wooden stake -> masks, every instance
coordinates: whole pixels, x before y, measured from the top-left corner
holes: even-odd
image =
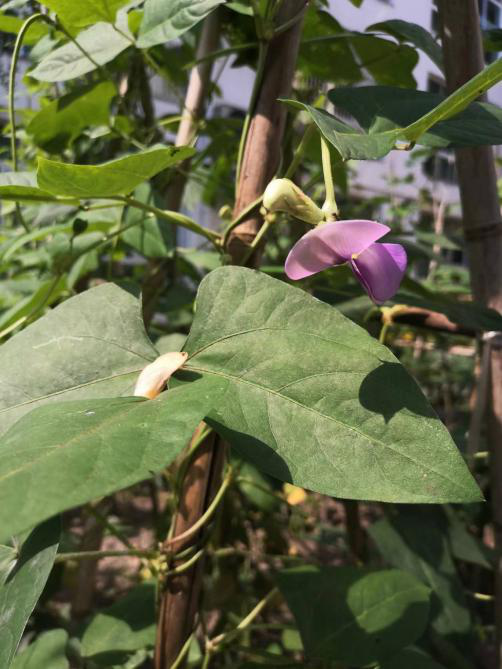
[[[288,95],[291,87],[300,39],[301,20],[273,39],[268,48],[262,83],[258,93],[245,148],[235,210],[242,211],[261,194],[278,166],[286,113],[285,106],[277,102],[277,98]],[[203,562],[199,560],[194,567],[169,581],[160,602],[160,616],[157,631],[155,669],[168,669],[180,653],[193,628],[199,600]],[[174,522],[175,534],[179,534],[195,523],[207,507],[219,486],[225,455],[225,448],[222,442],[213,435],[199,447],[187,473],[181,497],[181,504]],[[261,219],[256,216],[245,221],[234,230],[230,238],[229,249],[233,264],[239,264],[260,227]],[[281,17],[281,23],[298,13],[306,4],[304,0],[287,0],[283,5],[288,15]],[[251,260],[256,265],[256,256]]]
[[[472,289],[475,299],[502,312],[502,225],[497,187],[497,178],[492,147],[459,148],[456,152],[456,162],[462,206],[464,231],[469,256]],[[494,333],[490,340],[490,364],[491,382],[487,408],[489,445],[491,453],[491,499],[495,539],[496,561],[495,608],[497,668],[502,669],[502,347],[500,343],[500,334]],[[440,0],[439,4],[442,27],[443,49],[447,87],[450,92],[456,89],[485,67],[477,0]]]

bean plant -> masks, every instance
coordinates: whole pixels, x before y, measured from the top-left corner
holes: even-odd
[[[461,239],[433,233],[431,222],[417,222],[417,214],[434,204],[426,192],[417,207],[357,196],[351,185],[360,160],[378,161],[394,151],[417,155],[445,149],[502,143],[502,111],[478,97],[502,79],[502,61],[497,60],[448,96],[417,90],[413,71],[422,52],[442,68],[441,44],[418,25],[395,19],[353,32],[340,24],[324,3],[271,0],[10,0],[1,10],[2,51],[10,66],[2,145],[0,261],[0,665],[1,669],[261,667],[464,669],[486,666],[494,638],[491,608],[494,559],[490,546],[489,467],[484,432],[468,428],[476,337],[502,330],[500,313],[467,298],[469,286],[456,280],[438,249],[460,248]],[[217,101],[222,67],[255,71],[248,110],[230,115]],[[453,348],[470,350],[470,358],[452,355]],[[186,89],[200,95],[195,108]],[[23,106],[27,95],[36,101],[35,108]]]

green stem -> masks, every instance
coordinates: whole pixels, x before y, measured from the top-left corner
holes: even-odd
[[[15,43],[10,67],[9,78],[8,104],[9,120],[11,128],[11,152],[14,171],[18,170],[15,115],[14,106],[15,80],[16,70],[20,52],[25,35],[29,28],[37,21],[45,21],[52,25],[52,21],[47,17],[41,13],[37,13],[28,18],[23,24],[17,36]]]
[[[224,559],[224,558],[237,556],[238,557],[249,558],[250,554],[250,550],[240,549],[230,546],[209,551],[209,556],[216,559]],[[260,554],[256,554],[256,559],[270,561],[280,560],[293,562],[304,561],[304,558],[300,556],[295,556],[276,554],[258,553]]]
[[[436,107],[413,123],[408,126],[399,134],[411,142],[415,141],[431,127],[440,121],[450,117],[456,114],[498,82],[502,80],[502,58],[487,67],[481,72],[455,91]]]
[[[278,35],[290,28],[302,19],[305,11],[305,7],[302,8],[298,13],[282,24],[278,26],[274,29],[274,36]]]
[[[379,336],[379,343],[385,345],[386,338],[390,325],[390,323],[386,322],[382,325]]]
[[[293,158],[289,166],[284,175],[284,179],[285,178],[291,179],[296,172],[300,164],[303,157],[309,141],[312,136],[316,132],[317,128],[314,124],[310,124],[305,131],[301,140],[294,153]]]
[[[168,221],[171,223],[192,231],[206,238],[220,251],[220,235],[213,231],[199,225],[192,219],[180,213],[173,211],[163,210],[152,205],[144,203],[130,196],[116,196],[108,199],[121,201],[131,206],[153,214],[158,217]]]
[[[206,650],[201,668],[202,669],[209,669],[212,653],[208,650]]]
[[[325,185],[326,198],[322,208],[326,215],[328,220],[337,219],[339,213],[336,201],[331,162],[331,157],[329,145],[322,135],[320,136],[321,146],[322,165]]]
[[[152,558],[156,557],[158,553],[151,551],[131,549],[129,550],[106,550],[102,551],[98,550],[94,551],[68,552],[64,552],[57,555],[55,559],[56,563],[72,560],[99,559],[110,557],[137,557]]]
[[[287,503],[283,496],[269,489],[265,486],[258,483],[250,478],[240,476],[236,479],[236,483],[243,483],[251,486],[263,492],[276,499],[285,505]]]
[[[52,24],[51,20],[43,14],[37,13],[28,18],[23,24],[17,36],[10,65],[9,77],[8,108],[9,120],[11,128],[11,152],[13,167],[13,171],[17,171],[18,167],[16,126],[14,102],[15,90],[15,79],[18,61],[20,52],[24,38],[31,25],[38,21],[44,21]],[[27,233],[31,231],[22,214],[19,203],[15,204],[17,217]]]
[[[265,68],[266,57],[268,50],[268,43],[260,39],[257,68],[249,105],[244,122],[239,144],[237,160],[235,187],[235,192],[237,193],[238,186],[240,179],[242,164],[247,137],[252,116],[254,114],[256,103],[261,86]]]
[[[235,629],[225,633],[221,634],[208,642],[210,648],[212,652],[223,643],[227,642],[240,634],[248,628],[252,622],[263,610],[269,603],[279,592],[278,588],[274,588],[256,605],[246,617],[242,619]]]
[[[194,524],[185,531],[180,534],[169,539],[168,542],[169,547],[181,541],[186,540],[193,536],[214,514],[218,507],[223,497],[233,478],[233,471],[230,467],[219,489],[211,503],[206,510]]]
[[[272,224],[270,220],[265,220],[265,221],[244,254],[241,264],[245,266],[251,256],[260,243],[262,239],[268,231]]]
[[[232,230],[236,227],[242,222],[247,219],[250,214],[258,207],[260,206],[262,202],[263,196],[261,195],[244,208],[235,219],[232,220],[225,229],[223,234],[222,245],[225,249]]]
[[[167,577],[180,574],[188,570],[203,556],[205,552],[205,548],[202,548],[193,555],[190,559],[174,568],[167,571],[166,575]]]
[[[100,523],[114,536],[123,544],[130,550],[135,550],[134,547],[127,537],[117,528],[102,514],[90,503],[87,507],[87,511]]]
[[[94,66],[102,75],[105,79],[111,79],[111,77],[102,65],[101,65],[96,61],[93,58],[79,43],[75,37],[63,26],[59,20],[56,22],[52,21],[49,17],[44,17],[46,21],[50,22],[50,24],[65,35],[69,41],[71,41],[79,50]]]
[[[208,61],[218,59],[230,55],[235,52],[243,50],[257,47],[259,43],[257,42],[249,42],[227,48],[218,49],[196,60],[194,60],[183,66],[183,70],[189,70],[196,66]]]
[[[50,285],[46,295],[41,302],[34,307],[29,313],[12,323],[0,332],[0,339],[1,339],[21,325],[26,323],[41,311],[50,299],[61,278],[62,274],[57,274]]]
[[[183,666],[185,658],[189,651],[192,642],[194,638],[194,632],[188,638],[183,646],[175,660],[171,665],[170,669],[179,669]]]

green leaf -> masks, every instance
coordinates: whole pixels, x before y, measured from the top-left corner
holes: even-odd
[[[238,465],[239,474],[238,485],[241,492],[249,501],[252,504],[262,511],[270,513],[278,508],[280,501],[274,491],[270,478],[265,476],[261,472],[248,462],[241,460]]]
[[[343,159],[376,159],[382,157],[395,148],[398,140],[404,143],[401,148],[409,148],[434,126],[445,119],[449,119],[460,112],[483,93],[502,79],[502,58],[489,66],[429,111],[405,127],[397,129],[393,123],[390,128],[388,123],[379,124],[371,133],[360,132],[324,111],[293,100],[282,100],[291,106],[305,110],[316,124],[323,135],[339,152]]]
[[[425,53],[440,70],[443,68],[443,62],[441,46],[433,37],[430,32],[418,24],[398,19],[394,19],[387,21],[376,23],[366,28],[367,31],[379,31],[386,32],[400,41],[408,42]]]
[[[47,24],[40,22],[36,22],[30,26],[24,37],[23,44],[27,46],[32,46],[48,34],[48,28]],[[0,13],[0,32],[5,33],[13,34],[17,35],[23,26],[24,20],[15,16]]]
[[[139,372],[158,355],[145,332],[139,301],[132,295],[113,284],[103,284],[69,299],[16,335],[0,347],[1,386],[0,401],[0,434],[31,409],[51,401],[99,398],[131,394]]]
[[[433,291],[413,282],[409,278],[405,278],[399,290],[388,303],[416,307],[441,313],[447,316],[450,321],[469,331],[489,331],[502,329],[502,315],[493,309],[485,307],[479,303],[455,299],[437,291]],[[351,289],[347,285],[343,289],[343,293],[321,285],[314,291],[314,295],[323,301],[333,305],[352,320],[359,320],[356,314],[360,314],[361,318],[373,308],[373,304],[369,297],[361,295],[358,288]],[[341,301],[341,295],[354,295],[354,297]],[[416,325],[420,328],[420,316],[417,315]],[[395,321],[399,321],[398,315]]]
[[[458,647],[463,636],[468,635],[464,646],[466,650],[472,643],[472,621],[464,594],[464,588],[458,577],[448,544],[447,527],[440,512],[430,509],[419,513],[401,511],[398,516],[378,521],[369,528],[370,535],[383,557],[389,564],[406,570],[414,574],[434,592],[431,601],[431,623],[438,634],[449,639]]]
[[[294,100],[281,99],[291,107],[306,111],[312,120],[317,126],[324,138],[336,148],[344,160],[352,159],[371,160],[380,158],[388,154],[395,146],[400,134],[400,130],[392,130],[385,132],[376,132],[369,134],[353,128],[325,111]]]
[[[156,146],[149,149],[98,165],[79,165],[62,163],[39,157],[37,176],[40,188],[57,195],[81,198],[106,197],[129,194],[138,185],[154,176],[163,170],[193,155],[195,151],[189,147],[168,147]]]
[[[133,207],[129,207],[123,219],[124,227],[138,223],[121,234],[121,239],[133,248],[146,257],[158,258],[167,256],[173,247],[173,227],[165,221],[152,217],[149,213]],[[136,190],[134,194],[135,199],[162,208],[163,204],[159,197],[155,196],[149,184],[142,184]]]
[[[6,581],[0,588],[0,619],[3,623],[0,627],[0,667],[9,669],[26,624],[41,594],[53,565],[58,546],[60,531],[59,519],[53,519],[35,528],[23,544],[17,560]]]
[[[40,0],[41,3],[57,14],[63,24],[74,27],[84,27],[99,21],[103,21],[111,23],[115,22],[117,10],[127,4],[129,0],[80,0],[77,2],[74,0]]]
[[[0,545],[0,588],[5,582],[11,570],[15,563],[17,556],[17,551],[13,547],[4,545]]]
[[[240,14],[249,16],[253,16],[253,9],[251,5],[245,0],[244,1],[240,0],[232,0],[226,3],[226,7]]]
[[[52,202],[57,200],[56,196],[37,187],[36,173],[26,172],[5,172],[0,174],[0,200],[26,202]]]
[[[367,86],[354,88],[340,87],[329,92],[328,97],[336,107],[350,113],[367,133],[375,135],[409,126],[438,106],[445,99],[441,95],[420,91],[381,86]],[[424,134],[417,138],[417,143],[435,148],[473,146],[493,144],[497,145],[502,143],[502,109],[493,104],[474,102],[453,118],[440,122],[433,126]]]
[[[403,44],[396,44],[388,40],[362,34],[351,38],[350,42],[359,58],[362,67],[367,70],[376,82],[380,84],[410,87],[415,88],[416,82],[413,76],[413,71],[418,62],[418,55],[415,49]]]
[[[61,629],[57,629],[42,634],[24,650],[14,658],[11,669],[69,669],[70,666],[65,653],[68,637],[67,631]]]
[[[82,656],[91,657],[102,653],[132,651],[154,646],[155,640],[155,585],[151,583],[145,583],[133,589],[126,595],[117,601],[110,607],[96,614],[85,629],[82,639]]]
[[[57,99],[42,108],[31,120],[26,129],[32,137],[35,144],[50,153],[60,153],[77,138],[86,127],[109,124],[109,114],[111,101],[116,94],[116,86],[110,82],[102,82],[72,92]]]
[[[155,342],[155,346],[160,354],[177,351],[181,351],[187,338],[185,334],[179,333],[173,333],[168,335],[164,335],[160,337]]]
[[[407,648],[391,658],[383,662],[379,665],[378,669],[445,669],[444,666],[438,663],[429,655],[419,648]]]
[[[22,321],[24,318],[36,313],[40,309],[51,304],[57,300],[66,289],[66,279],[62,277],[56,281],[52,279],[46,281],[40,282],[36,290],[32,295],[18,301],[9,309],[8,309],[0,315],[0,331],[4,330],[18,321]]]
[[[355,83],[362,79],[363,74],[355,58],[346,32],[329,12],[317,9],[314,5],[310,5],[305,13],[298,59],[298,66],[305,76],[321,78],[331,83]]]
[[[448,518],[448,528],[449,542],[452,554],[455,559],[467,562],[492,570],[495,560],[494,549],[487,546],[481,539],[470,532],[466,527],[466,523],[459,517],[454,509],[451,507],[446,509],[446,513]]]
[[[120,32],[109,23],[99,22],[79,33],[75,39],[79,46],[72,41],[52,51],[44,57],[30,73],[31,76],[40,81],[55,82],[70,80],[88,73],[111,61],[133,43],[133,39],[128,30],[126,23],[121,22]]]
[[[498,28],[482,30],[483,42],[483,47],[485,51],[492,52],[497,52],[502,50],[502,29]]]
[[[13,185],[11,186],[0,186],[0,200],[22,202],[50,202],[59,201],[56,196],[36,187],[20,186]]]
[[[408,573],[396,570],[377,571],[352,567],[325,567],[303,566],[282,571],[277,574],[278,584],[297,622],[304,645],[306,654],[310,658],[361,667],[385,658],[418,639],[422,634],[427,623],[429,610],[429,589]]]
[[[229,380],[229,390],[222,405],[210,415],[210,421],[244,457],[261,469],[281,480],[333,496],[399,502],[478,501],[482,496],[452,440],[415,383],[389,350],[331,307],[320,302],[303,291],[260,273],[243,268],[225,267],[211,272],[201,283],[197,299],[195,318],[185,349],[191,356],[185,368],[206,375],[215,375]]]
[[[204,18],[214,9],[226,0],[172,0],[168,3],[163,0],[146,0],[143,19],[139,29],[138,47],[147,48],[170,41],[178,37],[191,28]]]
[[[189,441],[192,433],[218,400],[227,383],[223,379],[199,378],[186,385],[169,390],[153,400],[134,398],[93,399],[54,403],[34,410],[17,422],[0,440],[0,494],[2,501],[0,512],[0,530],[2,538],[16,534],[57,513],[124,488],[150,477],[171,463]],[[66,359],[61,355],[58,363],[64,368]]]

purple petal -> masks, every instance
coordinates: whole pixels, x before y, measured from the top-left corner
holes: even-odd
[[[398,290],[407,265],[407,256],[404,248],[400,244],[377,243],[368,248],[356,258],[352,259],[351,264],[353,271],[374,302],[381,303],[391,298]]]
[[[332,266],[341,264],[350,260],[353,254],[359,254],[389,231],[389,227],[374,221],[364,220],[348,220],[323,224],[310,231],[299,240],[292,248],[286,260],[285,271],[288,277],[293,280],[297,280],[319,272]]]

